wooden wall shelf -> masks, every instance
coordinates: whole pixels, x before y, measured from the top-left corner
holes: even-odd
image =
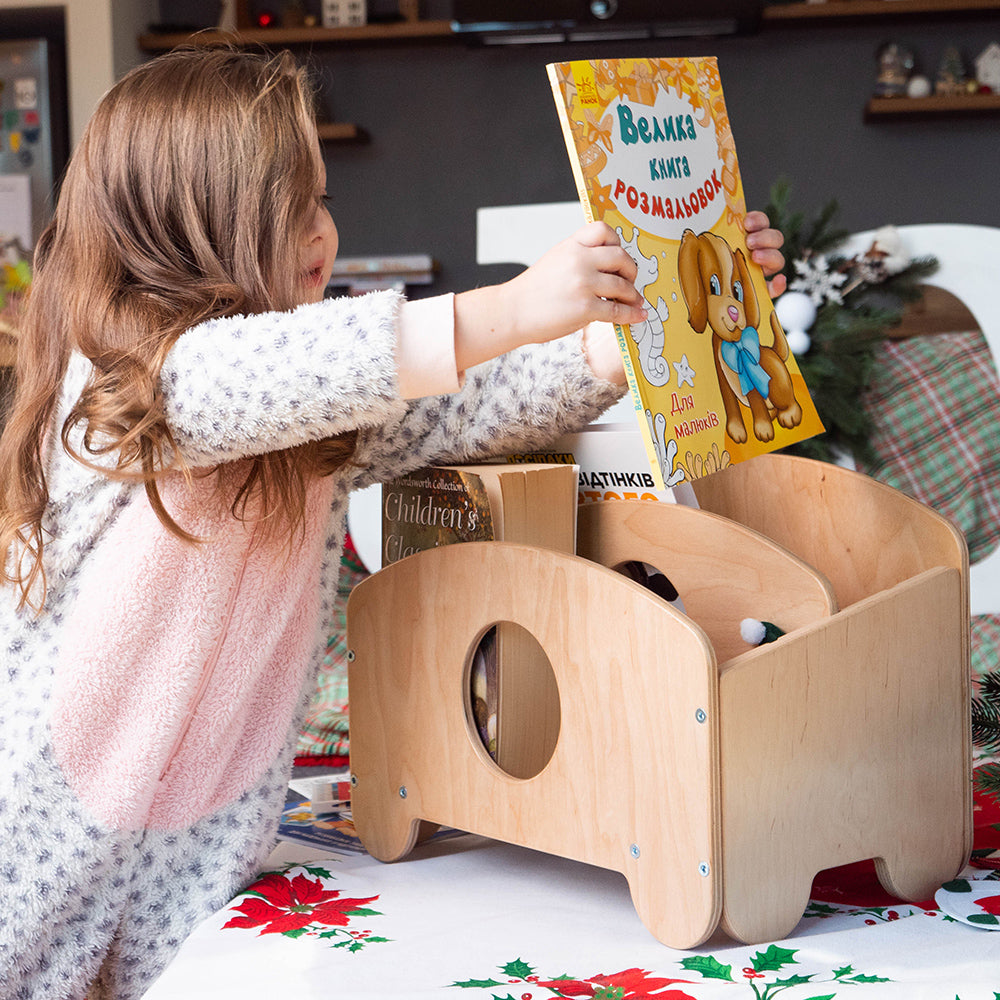
[[[1000,94],[976,94],[972,95],[940,96],[929,96],[925,98],[872,98],[865,107],[865,120],[904,119],[925,118],[944,116],[987,114],[1000,112]]]
[[[358,142],[368,141],[368,135],[363,129],[353,123],[335,122],[322,122],[317,125],[318,136],[321,141]]]
[[[161,51],[171,49],[182,44],[214,44],[228,40],[238,45],[277,47],[303,45],[342,45],[356,43],[373,43],[410,42],[453,37],[449,20],[418,20],[374,24],[341,28],[309,27],[246,29],[236,33],[230,33],[208,30],[193,34],[183,33],[145,33],[139,37],[139,47],[146,51]]]
[[[1000,2],[996,0],[827,0],[819,3],[800,2],[769,4],[762,9],[764,22],[816,22],[857,19],[874,20],[885,18],[932,16],[952,16],[960,14],[1000,13]]]

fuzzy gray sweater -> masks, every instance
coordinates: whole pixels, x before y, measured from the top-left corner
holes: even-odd
[[[194,469],[224,464],[235,470],[249,457],[357,428],[360,440],[354,462],[309,488],[307,529],[292,556],[210,502],[210,480],[168,478],[162,489],[168,508],[203,544],[190,545],[165,532],[153,515],[141,486],[111,480],[52,447],[46,459],[50,501],[45,515],[47,598],[42,615],[16,611],[12,590],[0,604],[0,898],[0,998],[12,1000],[106,997],[125,1000],[141,997],[192,927],[252,880],[272,847],[299,725],[323,653],[337,580],[349,492],[426,464],[468,461],[541,447],[556,435],[583,426],[622,393],[591,373],[578,336],[518,351],[469,372],[459,393],[407,401],[400,398],[394,356],[400,297],[380,292],[358,299],[329,300],[288,312],[210,321],[186,333],[170,353],[161,379],[176,444]],[[88,377],[89,362],[75,356],[67,373],[57,428]]]

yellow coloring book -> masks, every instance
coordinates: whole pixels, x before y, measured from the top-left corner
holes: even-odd
[[[657,488],[671,487],[822,432],[822,426],[774,310],[761,268],[750,260],[742,224],[746,211],[736,152],[715,57],[693,58],[579,60],[547,66],[582,205],[589,220],[602,220],[615,229],[639,270],[636,285],[646,299],[650,317],[642,325],[616,327],[634,405]]]

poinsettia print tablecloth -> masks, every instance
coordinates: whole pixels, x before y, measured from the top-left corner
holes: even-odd
[[[987,929],[1000,924],[1000,880],[996,879],[999,812],[991,805],[977,813],[977,851],[964,879],[952,884],[949,899],[968,900],[980,924],[961,922],[932,900],[918,905],[891,900],[878,885],[870,862],[820,874],[804,917],[789,939],[757,945],[735,944],[720,933],[695,951],[674,951],[655,940],[636,916],[623,875],[469,835],[449,836],[420,845],[405,861],[383,866],[352,844],[349,822],[339,823],[344,847],[324,853],[305,845],[283,843],[271,858],[274,868],[196,930],[146,999],[345,1000],[398,997],[413,1000],[538,1000],[554,997],[586,997],[601,1000],[769,1000],[780,995],[783,1000],[1000,1000],[1000,932]]]

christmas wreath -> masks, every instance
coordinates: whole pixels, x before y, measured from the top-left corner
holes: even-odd
[[[833,199],[812,219],[790,208],[791,185],[784,178],[773,185],[766,211],[773,226],[783,231],[788,290],[775,305],[826,432],[787,448],[790,452],[830,462],[846,452],[862,465],[871,459],[871,419],[859,402],[870,383],[878,343],[885,338],[887,329],[899,323],[905,305],[920,298],[922,281],[939,266],[934,257],[909,258],[896,230],[889,225],[875,232],[870,248],[851,257],[840,249],[850,233],[834,224],[839,204]],[[801,308],[806,309],[806,329],[795,329],[802,324]]]

